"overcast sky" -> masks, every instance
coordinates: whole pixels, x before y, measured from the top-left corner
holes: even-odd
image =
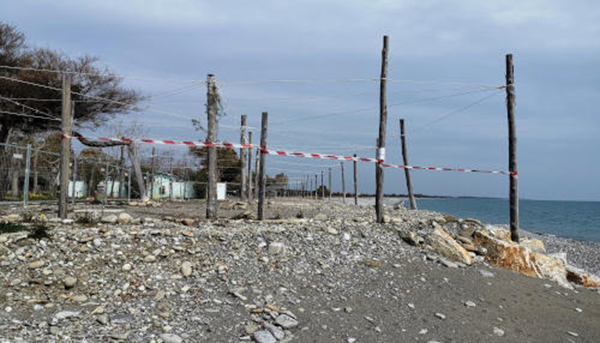
[[[382,35],[390,35],[390,59],[389,63],[387,163],[401,164],[398,119],[406,118],[410,161],[414,165],[507,170],[507,127],[504,91],[491,88],[504,84],[504,54],[514,53],[517,103],[518,160],[521,197],[539,199],[600,200],[600,146],[598,110],[600,106],[600,5],[594,1],[351,1],[232,1],[136,0],[60,1],[4,0],[0,2],[1,19],[23,30],[32,45],[57,49],[73,57],[86,54],[99,56],[102,64],[122,75],[162,79],[158,81],[127,77],[126,84],[151,97],[141,113],[121,116],[126,123],[137,119],[148,128],[147,137],[184,140],[205,138],[182,117],[196,117],[205,122],[205,88],[202,82],[208,73],[214,73],[220,85],[227,114],[221,122],[220,140],[239,141],[239,132],[230,126],[239,125],[240,114],[248,114],[250,126],[260,127],[260,111],[269,111],[269,146],[294,150],[374,157],[378,123],[378,82],[352,80],[376,78],[380,72]],[[508,193],[508,177],[499,175],[414,171],[412,180],[417,193],[506,197]],[[340,190],[338,162],[268,156],[268,173],[285,172],[293,178],[334,167],[334,190]],[[403,173],[399,170],[386,170],[386,193],[405,193]],[[374,164],[362,163],[359,169],[360,191],[374,192]],[[332,82],[272,83],[268,80],[332,80]],[[351,164],[347,164],[347,185],[351,185]],[[158,114],[159,109],[178,116]],[[89,135],[108,133],[108,128]]]

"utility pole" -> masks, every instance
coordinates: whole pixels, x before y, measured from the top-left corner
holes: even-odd
[[[344,167],[344,163],[342,162],[340,162],[341,168],[342,190],[343,202],[345,205],[346,201],[346,189],[345,180]]]
[[[357,160],[356,162],[357,155],[355,154],[352,156],[354,157],[353,166],[353,175],[354,191],[354,195],[355,205],[358,205],[358,192],[357,173]]]
[[[71,136],[72,115],[71,104],[71,74],[63,74],[62,79],[62,132],[63,138],[61,142],[60,167],[60,188],[58,212],[58,216],[62,219],[67,219],[67,198],[69,178],[70,146],[70,139],[64,139],[64,136]]]
[[[246,196],[248,201],[252,201],[252,150],[254,149],[248,149],[248,153],[247,166],[248,169],[247,174],[248,181],[247,182],[247,188],[246,190],[247,194]],[[249,132],[248,135],[249,136],[248,140],[248,144],[252,146],[252,132]]]
[[[245,162],[246,164],[246,149],[241,147],[240,152],[240,160],[241,176],[240,193],[241,201],[243,202],[247,201],[246,186],[247,179]],[[246,144],[246,137],[247,139],[246,130],[246,123],[247,115],[241,115],[241,125],[240,140],[241,144]]]
[[[172,201],[174,200],[173,185],[173,177],[174,179],[173,170],[173,156],[170,156],[170,168],[169,187],[169,200]]]
[[[518,243],[519,241],[519,209],[518,186],[517,157],[517,142],[515,118],[515,100],[514,71],[513,58],[512,54],[506,54],[506,98],[508,122],[509,146],[509,169],[510,175],[509,194],[510,206],[510,222],[511,240]]]
[[[71,200],[72,206],[75,206],[76,196],[76,190],[77,170],[77,157],[74,153],[73,155],[73,165],[72,184],[72,198]]]
[[[377,144],[377,159],[380,161],[376,163],[376,219],[378,223],[383,223],[384,212],[383,209],[384,183],[384,174],[383,163],[385,159],[385,146],[386,136],[387,114],[387,101],[386,97],[387,83],[388,57],[388,36],[384,36],[383,39],[382,62],[380,84],[380,113],[379,132]]]
[[[411,180],[410,171],[408,168],[404,168],[406,184],[410,203],[411,210],[416,210],[417,206],[413,192]],[[402,149],[403,163],[407,167],[409,164],[407,154],[406,138],[405,131],[404,119],[400,119],[401,144]]]
[[[324,201],[325,197],[325,193],[324,178],[324,171],[321,171],[321,197]]]
[[[217,152],[216,147],[213,145],[208,147],[208,180],[207,195],[206,218],[211,219],[217,219]],[[217,139],[217,126],[218,104],[218,98],[214,75],[208,73],[207,78],[207,113],[208,129],[206,138],[207,142],[215,143]]]
[[[255,166],[254,189],[253,196],[258,199],[259,179],[259,175],[260,157],[261,153],[259,148],[256,154],[255,159]]]
[[[318,174],[315,174],[314,183],[314,197],[315,201],[317,199],[318,191]]]
[[[268,116],[267,112],[262,112],[261,128],[260,151],[260,161],[259,172],[260,176],[258,200],[258,214],[257,216],[258,220],[263,220],[264,216],[264,205],[266,189],[266,166],[265,164],[266,160],[267,138]]]
[[[332,195],[332,168],[329,168],[328,182],[329,184],[329,201],[331,201]]]

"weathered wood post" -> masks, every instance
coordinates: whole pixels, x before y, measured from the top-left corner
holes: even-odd
[[[357,159],[356,161],[357,155],[355,154],[352,156],[354,157],[353,166],[353,173],[354,193],[354,199],[355,205],[358,205],[358,184],[357,179],[358,181],[357,174]]]
[[[108,159],[105,163],[105,173],[104,192],[104,199],[103,204],[106,205],[108,201],[108,186],[109,168],[109,164]]]
[[[408,168],[404,168],[406,185],[409,198],[410,206],[410,210],[416,210],[417,206],[413,192],[411,180],[410,171]],[[401,145],[402,149],[403,163],[406,167],[409,165],[407,154],[406,138],[405,131],[404,119],[400,119]]]
[[[255,169],[254,182],[254,189],[253,196],[254,198],[258,198],[259,178],[260,154],[261,156],[260,150],[261,149],[258,149],[255,158],[255,166],[254,171]]]
[[[259,179],[258,198],[258,213],[257,217],[259,221],[264,219],[264,205],[266,190],[266,164],[267,137],[268,117],[268,112],[262,112],[261,128],[260,151]]]
[[[248,168],[247,175],[248,180],[247,183],[247,188],[245,191],[247,192],[246,197],[248,201],[252,201],[252,150],[254,149],[247,149],[248,151],[247,168]],[[252,146],[252,132],[248,132],[248,144]]]
[[[247,177],[246,172],[247,172],[245,163],[247,158],[246,155],[246,149],[241,147],[240,152],[240,169],[241,174],[240,176],[241,180],[240,185],[240,193],[241,201],[243,202],[247,201],[247,194],[246,189]],[[241,115],[241,119],[240,140],[241,144],[246,144],[246,140],[247,136],[246,131],[246,125],[247,115]]]
[[[324,171],[321,171],[321,197],[324,201],[325,197],[325,193],[324,176]]]
[[[132,170],[130,167],[127,174],[128,178],[128,182],[127,195],[128,203],[131,202],[131,178]]]
[[[25,206],[28,204],[29,192],[30,170],[31,160],[31,145],[29,144],[27,145],[26,156],[26,160],[25,173],[23,189],[23,203]]]
[[[509,148],[509,161],[510,183],[509,181],[510,222],[511,240],[515,242],[519,242],[519,210],[518,187],[517,156],[517,142],[515,118],[515,100],[514,71],[513,58],[512,54],[506,54],[506,98],[508,122]]]
[[[383,39],[382,62],[380,84],[380,113],[379,132],[377,148],[377,159],[381,161],[376,164],[376,219],[378,223],[383,223],[384,212],[383,207],[384,185],[384,169],[382,164],[385,159],[385,146],[386,136],[387,114],[387,101],[386,97],[387,81],[388,57],[388,36],[384,36]]]
[[[71,200],[72,206],[75,206],[76,200],[76,194],[77,166],[77,157],[75,153],[73,155],[73,162],[72,185],[72,196],[71,194],[72,199]]]
[[[60,187],[58,212],[58,216],[63,219],[67,219],[67,198],[69,178],[70,146],[70,140],[65,138],[64,136],[71,136],[71,116],[72,112],[71,107],[71,74],[63,74],[62,79],[62,132],[63,138],[61,141],[60,168]]]
[[[206,218],[211,219],[217,219],[217,152],[216,147],[213,145],[208,147],[208,178],[207,195]],[[207,78],[207,120],[208,124],[206,141],[211,143],[215,143],[217,139],[217,125],[218,103],[218,98],[214,75],[208,73]]]
[[[328,182],[329,186],[329,201],[331,201],[332,195],[332,168],[329,168]]]
[[[316,201],[318,194],[318,174],[315,174],[314,183],[314,198]]]
[[[344,162],[340,162],[341,168],[341,172],[342,188],[342,192],[343,202],[345,205],[346,201],[346,188],[345,181],[344,166]]]
[[[155,161],[156,155],[156,151],[155,147],[152,148],[151,165],[151,170],[150,187],[151,191],[150,192],[150,200],[154,200],[154,194],[155,174],[155,168],[156,164]]]

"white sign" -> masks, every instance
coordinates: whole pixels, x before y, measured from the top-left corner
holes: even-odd
[[[227,184],[225,183],[217,183],[217,200],[225,200],[226,198]]]
[[[13,153],[13,158],[16,159],[23,159],[23,154],[19,154],[15,153],[14,155]]]

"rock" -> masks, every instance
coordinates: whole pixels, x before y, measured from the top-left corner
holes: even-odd
[[[84,295],[77,295],[72,298],[74,300],[72,301],[79,302],[84,302],[88,300],[88,297]]]
[[[326,221],[328,219],[327,215],[326,215],[322,213],[317,213],[319,214],[315,215],[313,219],[317,221]]]
[[[21,215],[17,214],[8,214],[10,215],[3,216],[0,221],[9,222],[16,223],[14,222],[19,222],[23,221],[23,217]]]
[[[155,256],[150,254],[151,255],[147,255],[144,259],[145,262],[152,262],[156,261],[156,257]]]
[[[446,317],[444,314],[440,313],[435,313],[435,316],[438,318],[443,320],[447,318]]]
[[[494,237],[504,241],[511,242],[511,240],[510,231],[500,227],[488,226],[486,228]]]
[[[472,259],[468,252],[453,239],[450,235],[445,232],[442,228],[438,227],[431,234],[427,236],[426,242],[430,245],[432,249],[443,256],[452,260],[460,262],[468,265],[472,265]]]
[[[29,264],[28,268],[31,269],[36,269],[41,267],[45,265],[45,262],[40,260],[33,262]]]
[[[289,329],[298,326],[298,321],[286,314],[281,314],[283,315],[280,315],[276,318],[275,323],[285,329]]]
[[[118,215],[117,222],[120,224],[127,224],[131,223],[134,219],[132,216],[125,212],[123,212]]]
[[[101,221],[102,223],[111,224],[116,224],[118,220],[118,218],[117,216],[113,214],[114,215],[109,215],[102,218]]]
[[[255,332],[259,330],[259,328],[256,324],[252,323],[245,325],[244,329],[247,335],[251,335],[255,333]]]
[[[464,304],[465,306],[470,307],[476,307],[476,304],[472,301],[465,301]]]
[[[189,277],[192,273],[192,263],[191,263],[187,261],[185,262],[183,262],[181,266],[181,272],[184,277]]]
[[[492,272],[482,269],[479,269],[479,271],[480,275],[487,278],[491,278],[495,276]]]
[[[390,216],[386,215],[384,215],[383,218],[383,223],[390,223],[392,220]]]
[[[80,314],[80,312],[70,311],[63,311],[56,313],[52,318],[52,322],[55,325],[62,320],[74,317],[78,317]]]
[[[70,288],[74,287],[78,280],[77,278],[71,276],[67,276],[63,281],[66,288]]]
[[[458,264],[447,259],[442,257],[443,258],[439,258],[440,263],[446,267],[450,268],[454,268],[455,269],[459,267],[459,265]]]
[[[335,235],[339,234],[338,233],[338,232],[335,228],[331,227],[327,227],[326,229],[325,227],[325,231],[330,234]]]
[[[123,265],[122,268],[123,271],[128,271],[132,270],[132,265],[128,263],[127,263]]]
[[[174,334],[168,333],[163,333],[165,334],[161,334],[160,337],[163,341],[165,343],[182,343],[183,341],[184,340],[180,337]]]
[[[558,259],[541,253],[537,253],[514,242],[501,239],[487,231],[481,230],[477,230],[474,234],[474,243],[477,247],[486,249],[486,260],[499,267],[511,270],[530,276],[542,278],[548,278],[557,282],[562,286],[568,288],[572,288],[567,281],[566,276],[567,274],[564,263]]]
[[[285,244],[280,242],[271,242],[269,245],[268,249],[268,253],[271,254],[275,255],[282,254],[285,252]]]
[[[285,336],[285,332],[278,327],[267,322],[266,323],[265,321],[264,326],[277,340],[280,340],[284,338]]]
[[[535,239],[522,239],[519,244],[522,246],[527,248],[534,252],[546,253],[546,249],[544,244],[541,240]]]
[[[69,225],[74,223],[74,220],[72,219],[63,219],[62,221],[62,225],[63,224]]]
[[[419,246],[423,244],[424,240],[424,238],[416,233],[416,232],[409,230],[400,230],[399,233],[401,238],[406,242],[411,245],[415,246]]]
[[[181,224],[183,224],[183,225],[191,227],[194,226],[195,222],[193,219],[187,218],[185,218],[181,220]]]
[[[493,327],[493,333],[498,336],[500,337],[504,336],[504,330],[501,329],[497,327]]]
[[[587,273],[583,270],[573,266],[566,264],[566,273],[567,280],[573,283],[586,287],[600,288],[600,277]]]
[[[254,332],[253,336],[257,343],[275,343],[278,341],[277,340],[270,332],[265,330],[260,330],[262,331],[258,331]]]

